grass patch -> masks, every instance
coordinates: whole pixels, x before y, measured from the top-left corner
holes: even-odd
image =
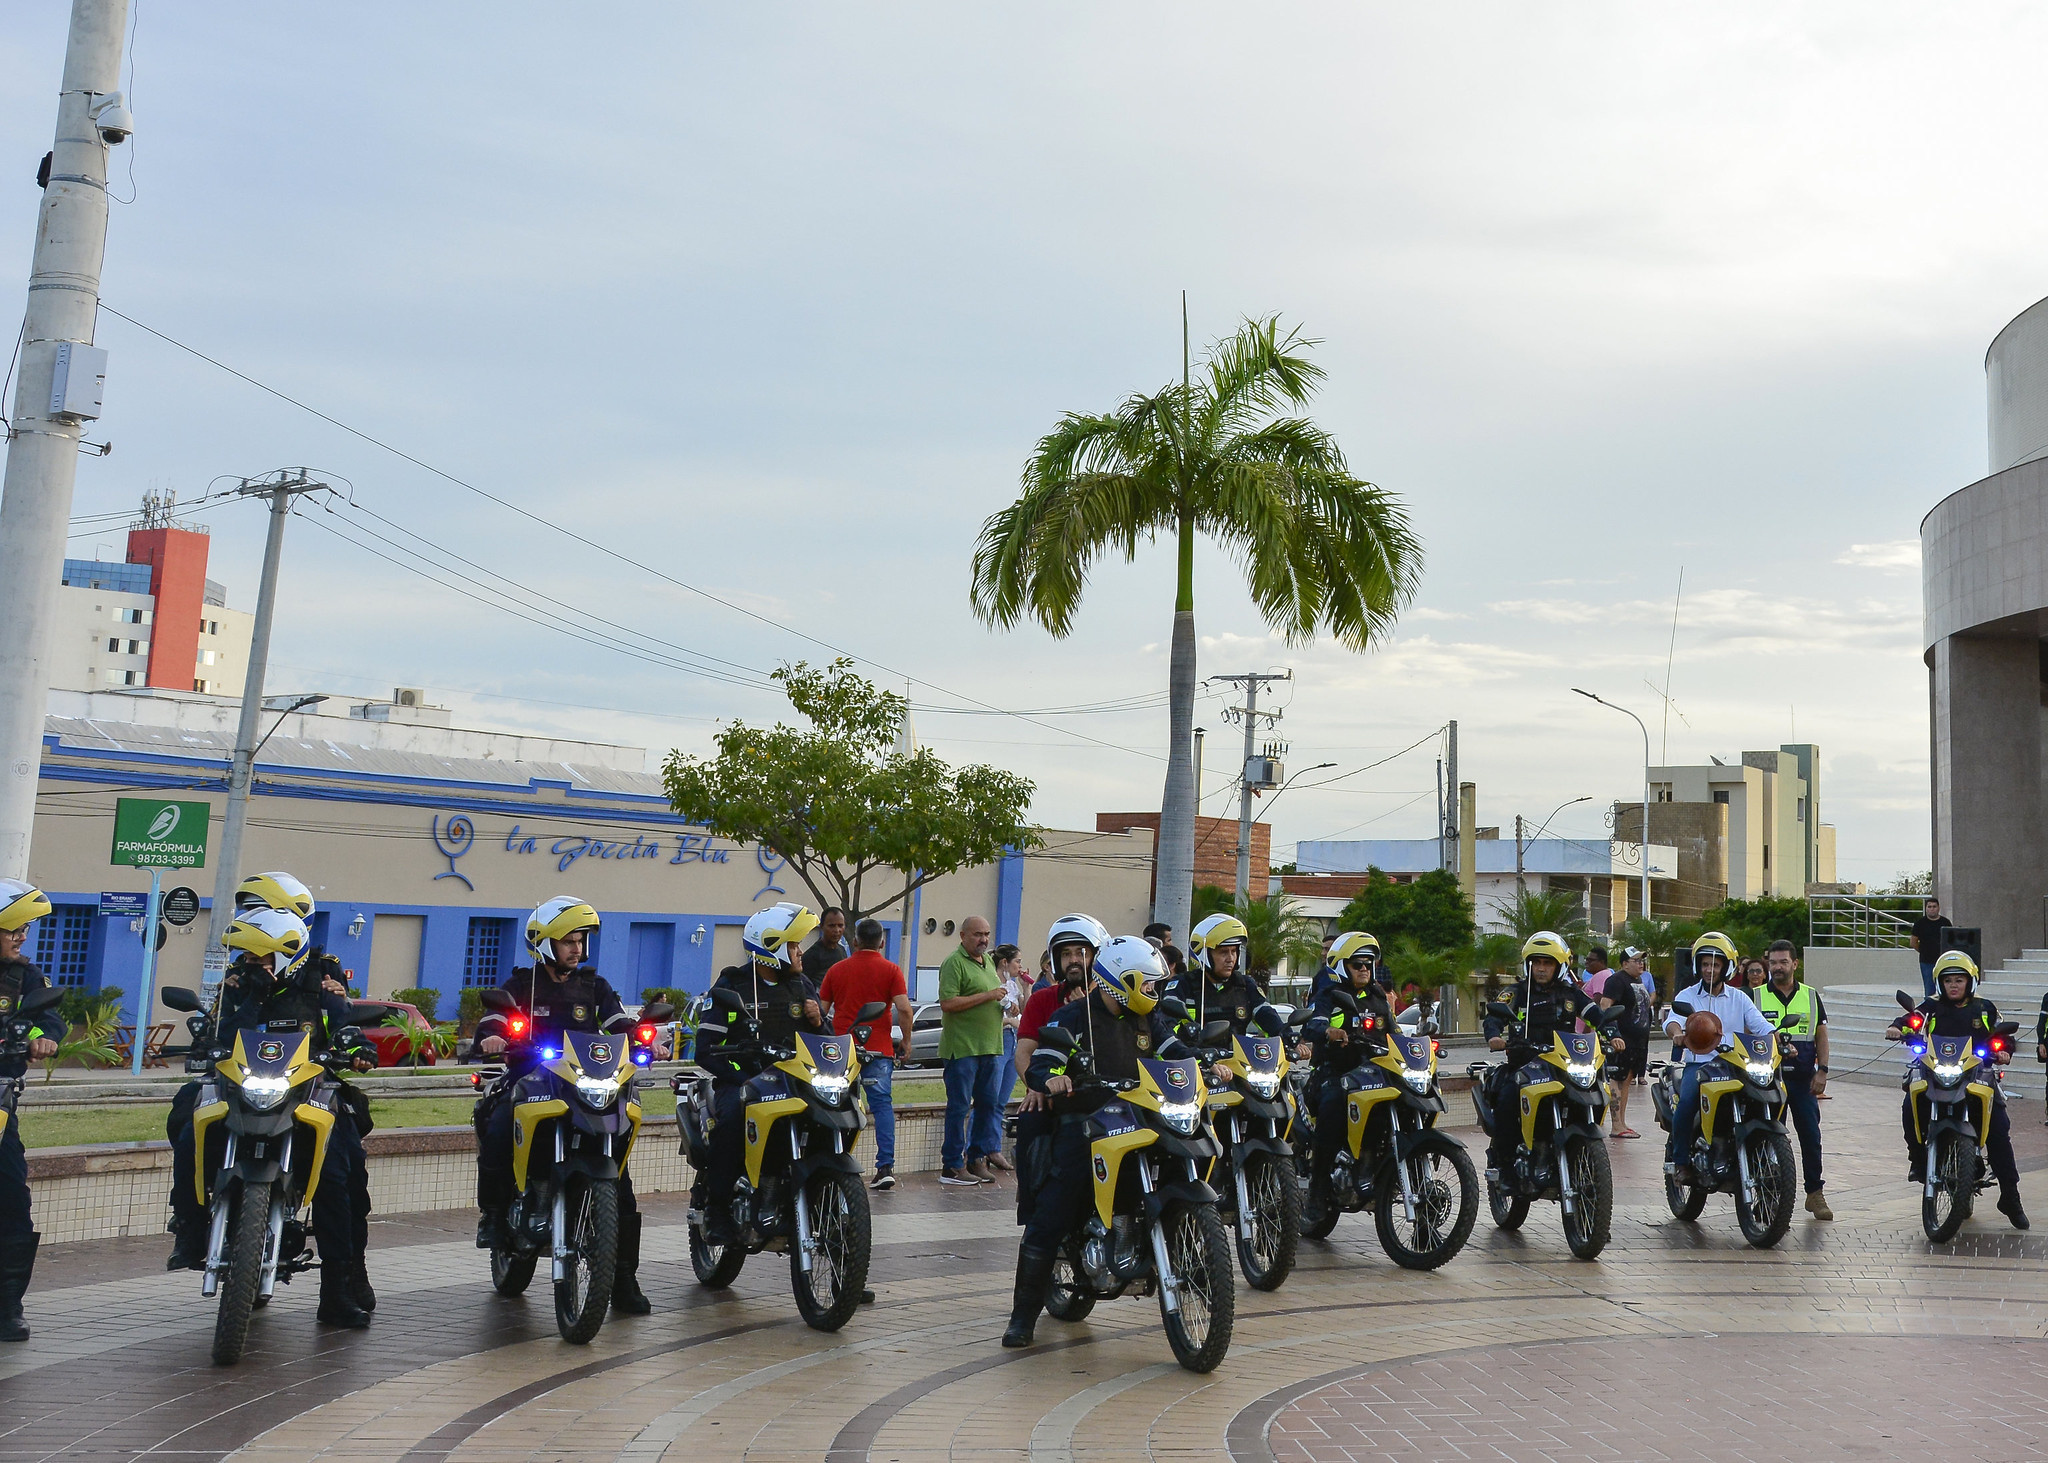
[[[29,1108],[19,1114],[24,1145],[30,1149],[163,1139],[169,1103],[162,1104]],[[387,1129],[467,1125],[475,1099],[462,1095],[414,1098],[372,1098],[372,1114],[378,1128]]]

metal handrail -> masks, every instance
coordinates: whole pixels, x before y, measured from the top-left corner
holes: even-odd
[[[1858,948],[1904,948],[1910,945],[1912,923],[1920,910],[1924,895],[1815,895],[1809,899],[1809,945]]]

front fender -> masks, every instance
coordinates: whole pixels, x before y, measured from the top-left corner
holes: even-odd
[[[1782,1135],[1786,1133],[1785,1124],[1773,1117],[1750,1117],[1737,1124],[1734,1135],[1738,1142],[1760,1131]]]
[[[791,1161],[787,1170],[794,1185],[805,1185],[814,1172],[833,1170],[860,1174],[863,1169],[850,1153],[817,1152]]]
[[[1433,1143],[1446,1142],[1462,1150],[1467,1146],[1454,1135],[1446,1131],[1432,1128],[1417,1130],[1403,1130],[1398,1134],[1395,1146],[1395,1161],[1404,1160],[1426,1141]]]
[[[1148,1221],[1156,1222],[1168,1203],[1177,1202],[1213,1205],[1218,1204],[1218,1196],[1215,1190],[1205,1182],[1194,1180],[1178,1180],[1162,1184],[1145,1196],[1145,1214]]]
[[[1293,1149],[1289,1143],[1277,1138],[1247,1136],[1239,1139],[1234,1146],[1241,1152],[1261,1151],[1278,1156],[1292,1157]]]

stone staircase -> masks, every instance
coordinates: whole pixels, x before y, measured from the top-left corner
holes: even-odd
[[[1851,1075],[1884,1080],[1896,1079],[1904,1068],[1904,1054],[1901,1045],[1883,1040],[1883,1030],[1901,1014],[1893,992],[1900,987],[1871,984],[1828,985],[1823,991],[1829,1017],[1833,1076]],[[2018,1051],[2003,1083],[2008,1098],[2042,1099],[2046,1069],[2034,1059],[2034,1029],[2044,991],[2048,991],[2048,950],[2028,950],[1987,975],[1980,992],[1998,1006],[2002,1019],[2019,1021]],[[1908,995],[1917,994],[1913,986],[1907,986]]]

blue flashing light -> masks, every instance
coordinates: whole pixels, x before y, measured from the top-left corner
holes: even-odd
[[[642,1052],[637,1052],[634,1058],[635,1062],[640,1065],[648,1065],[650,1060],[649,1054]]]
[[[1988,1049],[1984,1047],[1978,1047],[1975,1052],[1980,1059],[1988,1060],[1990,1054]]]
[[[550,1060],[554,1060],[559,1058],[561,1054],[558,1049],[543,1047],[540,1053],[543,1059]]]
[[[1909,1049],[1916,1057],[1924,1054],[1926,1049],[1924,1044],[1916,1044],[1909,1045]]]

